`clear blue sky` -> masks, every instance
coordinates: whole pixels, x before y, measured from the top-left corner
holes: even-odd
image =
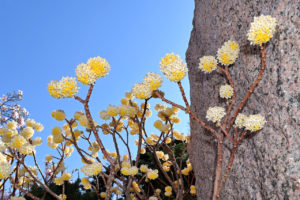
[[[63,76],[75,76],[75,67],[82,62],[86,62],[88,58],[98,56],[106,58],[112,67],[108,76],[97,81],[94,92],[92,96],[91,107],[95,119],[100,122],[98,112],[106,108],[109,104],[118,105],[120,100],[124,95],[137,82],[141,82],[146,72],[154,72],[159,73],[159,61],[167,52],[173,52],[180,55],[184,60],[192,26],[192,21],[194,5],[194,0],[153,0],[149,1],[135,0],[121,1],[93,0],[84,1],[80,0],[43,0],[0,0],[0,67],[1,71],[0,88],[0,94],[20,89],[24,91],[24,100],[20,103],[32,113],[30,117],[43,124],[45,128],[43,132],[35,135],[44,138],[43,146],[37,148],[40,162],[44,159],[44,155],[49,153],[49,149],[46,144],[46,138],[51,132],[51,128],[56,125],[62,125],[51,118],[50,113],[56,109],[63,109],[70,118],[75,111],[83,110],[80,104],[72,99],[55,100],[48,94],[47,85],[52,80],[58,80]],[[182,104],[178,89],[174,83],[169,83],[165,78],[162,90],[167,90],[166,96]],[[183,132],[189,132],[186,116],[179,129]],[[87,87],[82,86],[79,95],[83,96],[87,92]],[[183,82],[187,92],[189,92],[187,76]]]

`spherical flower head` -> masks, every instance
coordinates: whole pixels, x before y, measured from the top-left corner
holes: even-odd
[[[0,140],[0,153],[3,152],[5,152],[7,148],[6,144]]]
[[[245,123],[245,121],[247,118],[247,116],[243,114],[239,113],[236,118],[235,121],[235,125],[234,126],[238,128],[243,128]]]
[[[141,165],[140,167],[140,171],[144,173],[145,173],[149,170],[148,169],[147,165]]]
[[[134,176],[135,175],[138,173],[138,168],[135,166],[133,166],[129,168],[130,174]]]
[[[36,123],[33,119],[27,119],[26,124],[26,126],[30,127],[34,127]]]
[[[143,83],[139,83],[134,85],[132,89],[132,92],[135,97],[139,99],[147,99],[151,96],[152,92],[151,87],[150,85],[144,82]]]
[[[52,155],[46,155],[45,158],[47,162],[51,162],[53,158]]]
[[[172,187],[170,186],[166,186],[165,189],[166,192],[171,192],[172,191]]]
[[[109,105],[106,111],[111,117],[114,117],[118,115],[119,113],[119,108],[116,106]]]
[[[34,125],[34,129],[39,132],[43,131],[44,127],[41,123],[35,123]]]
[[[153,90],[157,90],[160,86],[161,87],[163,80],[159,74],[151,73],[147,73],[145,77],[144,78],[144,82],[148,84],[149,86],[150,84],[150,88],[153,92]]]
[[[108,111],[101,111],[100,113],[99,111],[100,118],[104,120],[109,120],[111,116],[106,112]]]
[[[62,177],[63,180],[67,181],[71,178],[71,174],[67,172],[64,172],[61,177]]]
[[[93,71],[97,78],[103,77],[107,75],[110,69],[110,66],[106,59],[102,58],[98,56],[99,57],[94,57],[89,59],[87,63],[87,64],[91,69]]]
[[[77,82],[75,78],[73,77],[63,77],[60,82],[61,88],[61,93],[63,97],[68,98],[74,97],[78,92],[79,87],[77,86]]]
[[[250,28],[247,34],[248,38],[249,41],[254,45],[261,45],[264,43],[268,42],[275,32],[276,24],[276,19],[272,17],[269,15],[262,15],[258,17],[254,17],[254,21],[250,24]]]
[[[66,116],[65,112],[62,110],[56,110],[52,112],[51,115],[54,119],[58,121],[62,121],[65,120]]]
[[[172,194],[172,192],[165,192],[164,195],[168,197],[170,197]]]
[[[165,75],[167,79],[174,82],[178,82],[184,78],[185,77],[188,70],[179,55],[174,55],[173,53],[171,54],[166,54],[166,56],[162,58],[161,62],[160,63],[160,68],[161,72]]]
[[[156,154],[159,159],[162,159],[164,156],[164,152],[162,151],[156,151]]]
[[[81,169],[81,170],[86,176],[90,176],[97,175],[102,171],[102,164],[98,162],[93,162],[95,163],[84,165]]]
[[[67,198],[68,197],[64,194],[60,194],[59,196],[62,200],[66,200]]]
[[[34,129],[30,127],[27,127],[23,129],[21,133],[24,138],[28,139],[32,137],[34,133]]]
[[[217,54],[217,58],[220,63],[224,65],[229,65],[234,63],[238,56],[240,50],[239,46],[236,42],[232,41],[228,41],[223,44],[223,45],[219,50],[218,48]]]
[[[6,128],[12,129],[16,129],[17,127],[17,122],[13,121],[8,121],[6,125],[8,127]]]
[[[211,121],[215,123],[216,122],[220,122],[223,117],[224,117],[226,113],[225,114],[225,110],[224,108],[215,106],[216,107],[209,107],[209,109],[207,111],[206,117],[208,121]]]
[[[150,195],[149,200],[158,200],[158,198],[154,196],[151,196]]]
[[[32,145],[28,143],[25,143],[24,145],[19,148],[19,152],[25,155],[33,155],[31,154],[35,153],[35,147]]]
[[[101,192],[100,195],[100,197],[104,199],[105,197],[106,199],[106,193],[105,192]]]
[[[78,65],[76,69],[76,74],[77,80],[83,84],[84,85],[89,85],[95,83],[98,77],[97,76],[94,72],[91,67],[84,63],[82,63]]]
[[[158,170],[156,170],[148,169],[147,174],[147,178],[151,179],[152,180],[156,179],[157,177],[158,179]]]
[[[24,145],[26,143],[27,143],[26,139],[22,136],[20,135],[16,135],[18,136],[14,136],[11,141],[11,147],[14,148],[18,149]]]
[[[222,85],[220,88],[219,93],[221,98],[224,98],[228,99],[232,97],[233,95],[233,89],[230,85],[226,84],[228,85]]]
[[[191,185],[190,188],[190,194],[195,195],[196,195],[196,190],[195,185]]]
[[[254,114],[256,115],[250,115],[250,116],[246,118],[244,125],[246,130],[248,130],[254,132],[259,130],[263,128],[265,123],[266,123],[266,121],[264,117],[259,114]]]
[[[6,162],[1,161],[0,164],[0,179],[4,179],[8,177],[9,176],[11,172],[10,165]]]
[[[131,175],[130,168],[126,167],[122,167],[121,169],[121,173],[126,176],[127,176]]]
[[[54,180],[55,184],[57,185],[61,185],[65,182],[64,181],[62,177],[56,177]]]
[[[217,68],[217,60],[212,56],[202,56],[204,57],[200,58],[199,68],[204,72],[206,73],[210,73],[211,72]]]
[[[51,81],[48,85],[48,91],[50,95],[54,98],[60,99],[61,97],[62,99],[61,89],[60,82],[55,80],[53,81]]]

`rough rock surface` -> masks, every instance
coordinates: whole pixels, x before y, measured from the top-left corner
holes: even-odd
[[[218,48],[229,39],[237,41],[242,49],[237,62],[229,68],[237,90],[237,104],[241,101],[249,86],[257,75],[260,67],[260,55],[259,48],[250,45],[246,35],[254,16],[259,16],[260,14],[271,15],[277,19],[278,24],[276,33],[266,47],[267,53],[267,63],[266,70],[261,82],[248,101],[247,105],[242,112],[248,114],[260,113],[266,117],[267,123],[263,130],[253,135],[248,136],[239,148],[231,173],[221,193],[220,199],[225,200],[282,200],[295,200],[300,199],[300,0],[286,0],[282,1],[268,0],[261,1],[257,0],[216,0],[212,1],[196,0],[194,13],[193,28],[188,49],[186,53],[186,58],[189,69],[189,75],[191,90],[191,108],[200,117],[205,120],[205,113],[209,106],[226,105],[218,96],[218,90],[221,84],[227,82],[221,72],[214,72],[208,75],[201,72],[198,68],[199,58],[205,55],[215,55]],[[201,128],[195,121],[191,120],[191,132],[192,138],[190,156],[197,179],[196,184],[198,199],[206,200],[211,199],[216,162],[216,142],[212,136]],[[226,149],[223,164],[227,164],[230,149]],[[228,148],[233,147],[227,144]]]

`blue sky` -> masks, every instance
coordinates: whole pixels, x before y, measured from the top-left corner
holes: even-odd
[[[73,99],[55,100],[48,94],[47,85],[52,80],[58,80],[63,76],[75,76],[75,68],[79,63],[86,62],[88,58],[98,56],[106,58],[112,67],[108,76],[97,81],[91,100],[91,106],[93,117],[100,123],[98,112],[106,108],[109,104],[118,105],[125,92],[130,90],[134,83],[141,82],[146,72],[154,72],[159,73],[159,64],[161,57],[170,52],[178,53],[184,60],[192,26],[194,4],[193,0],[161,0],[143,1],[139,0],[119,1],[90,0],[86,1],[72,0],[59,1],[55,0],[48,1],[30,0],[0,0],[0,67],[2,75],[0,81],[0,94],[20,89],[24,91],[24,100],[20,103],[32,113],[30,117],[45,125],[44,131],[35,135],[44,138],[44,143],[38,150],[40,163],[50,151],[46,144],[46,138],[51,132],[51,127],[62,124],[51,118],[50,113],[56,109],[63,109],[70,118],[75,111],[83,110],[80,104]],[[175,83],[169,83],[165,78],[162,90],[166,90],[166,97],[183,104]],[[184,119],[179,128],[182,132],[188,132],[188,118],[182,114]],[[79,96],[84,96],[87,91],[87,86],[81,86]],[[189,93],[187,76],[183,82],[187,93]],[[104,138],[104,143],[109,147],[109,141]],[[74,156],[77,164],[81,162]]]

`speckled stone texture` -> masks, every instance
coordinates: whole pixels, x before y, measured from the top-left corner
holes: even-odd
[[[219,0],[207,1],[196,0],[192,32],[188,49],[186,53],[191,90],[191,108],[200,117],[205,120],[205,114],[208,107],[218,105],[227,105],[218,96],[219,86],[227,82],[221,72],[215,72],[208,75],[201,72],[198,68],[199,58],[205,55],[215,55],[218,48],[229,39],[237,41],[240,45],[241,51],[237,62],[229,69],[234,81],[237,92],[237,103],[239,103],[259,71],[261,58],[258,47],[251,46],[246,36],[247,31],[254,17],[263,14],[271,15],[277,19],[278,24],[276,33],[266,47],[267,53],[267,64],[265,73],[262,80],[248,101],[247,106],[243,109],[243,113],[250,114],[260,113],[266,117],[267,123],[263,130],[253,135],[248,136],[240,146],[230,175],[226,182],[225,186],[222,190],[220,199],[225,200],[300,200],[300,194],[300,66],[300,0],[280,1],[238,0]],[[196,184],[198,199],[205,200],[211,199],[216,162],[216,142],[212,136],[201,128],[195,121],[191,120],[191,133],[192,137],[190,149],[190,156],[197,179]],[[228,143],[225,149],[224,165],[228,163],[229,149],[233,147]]]

